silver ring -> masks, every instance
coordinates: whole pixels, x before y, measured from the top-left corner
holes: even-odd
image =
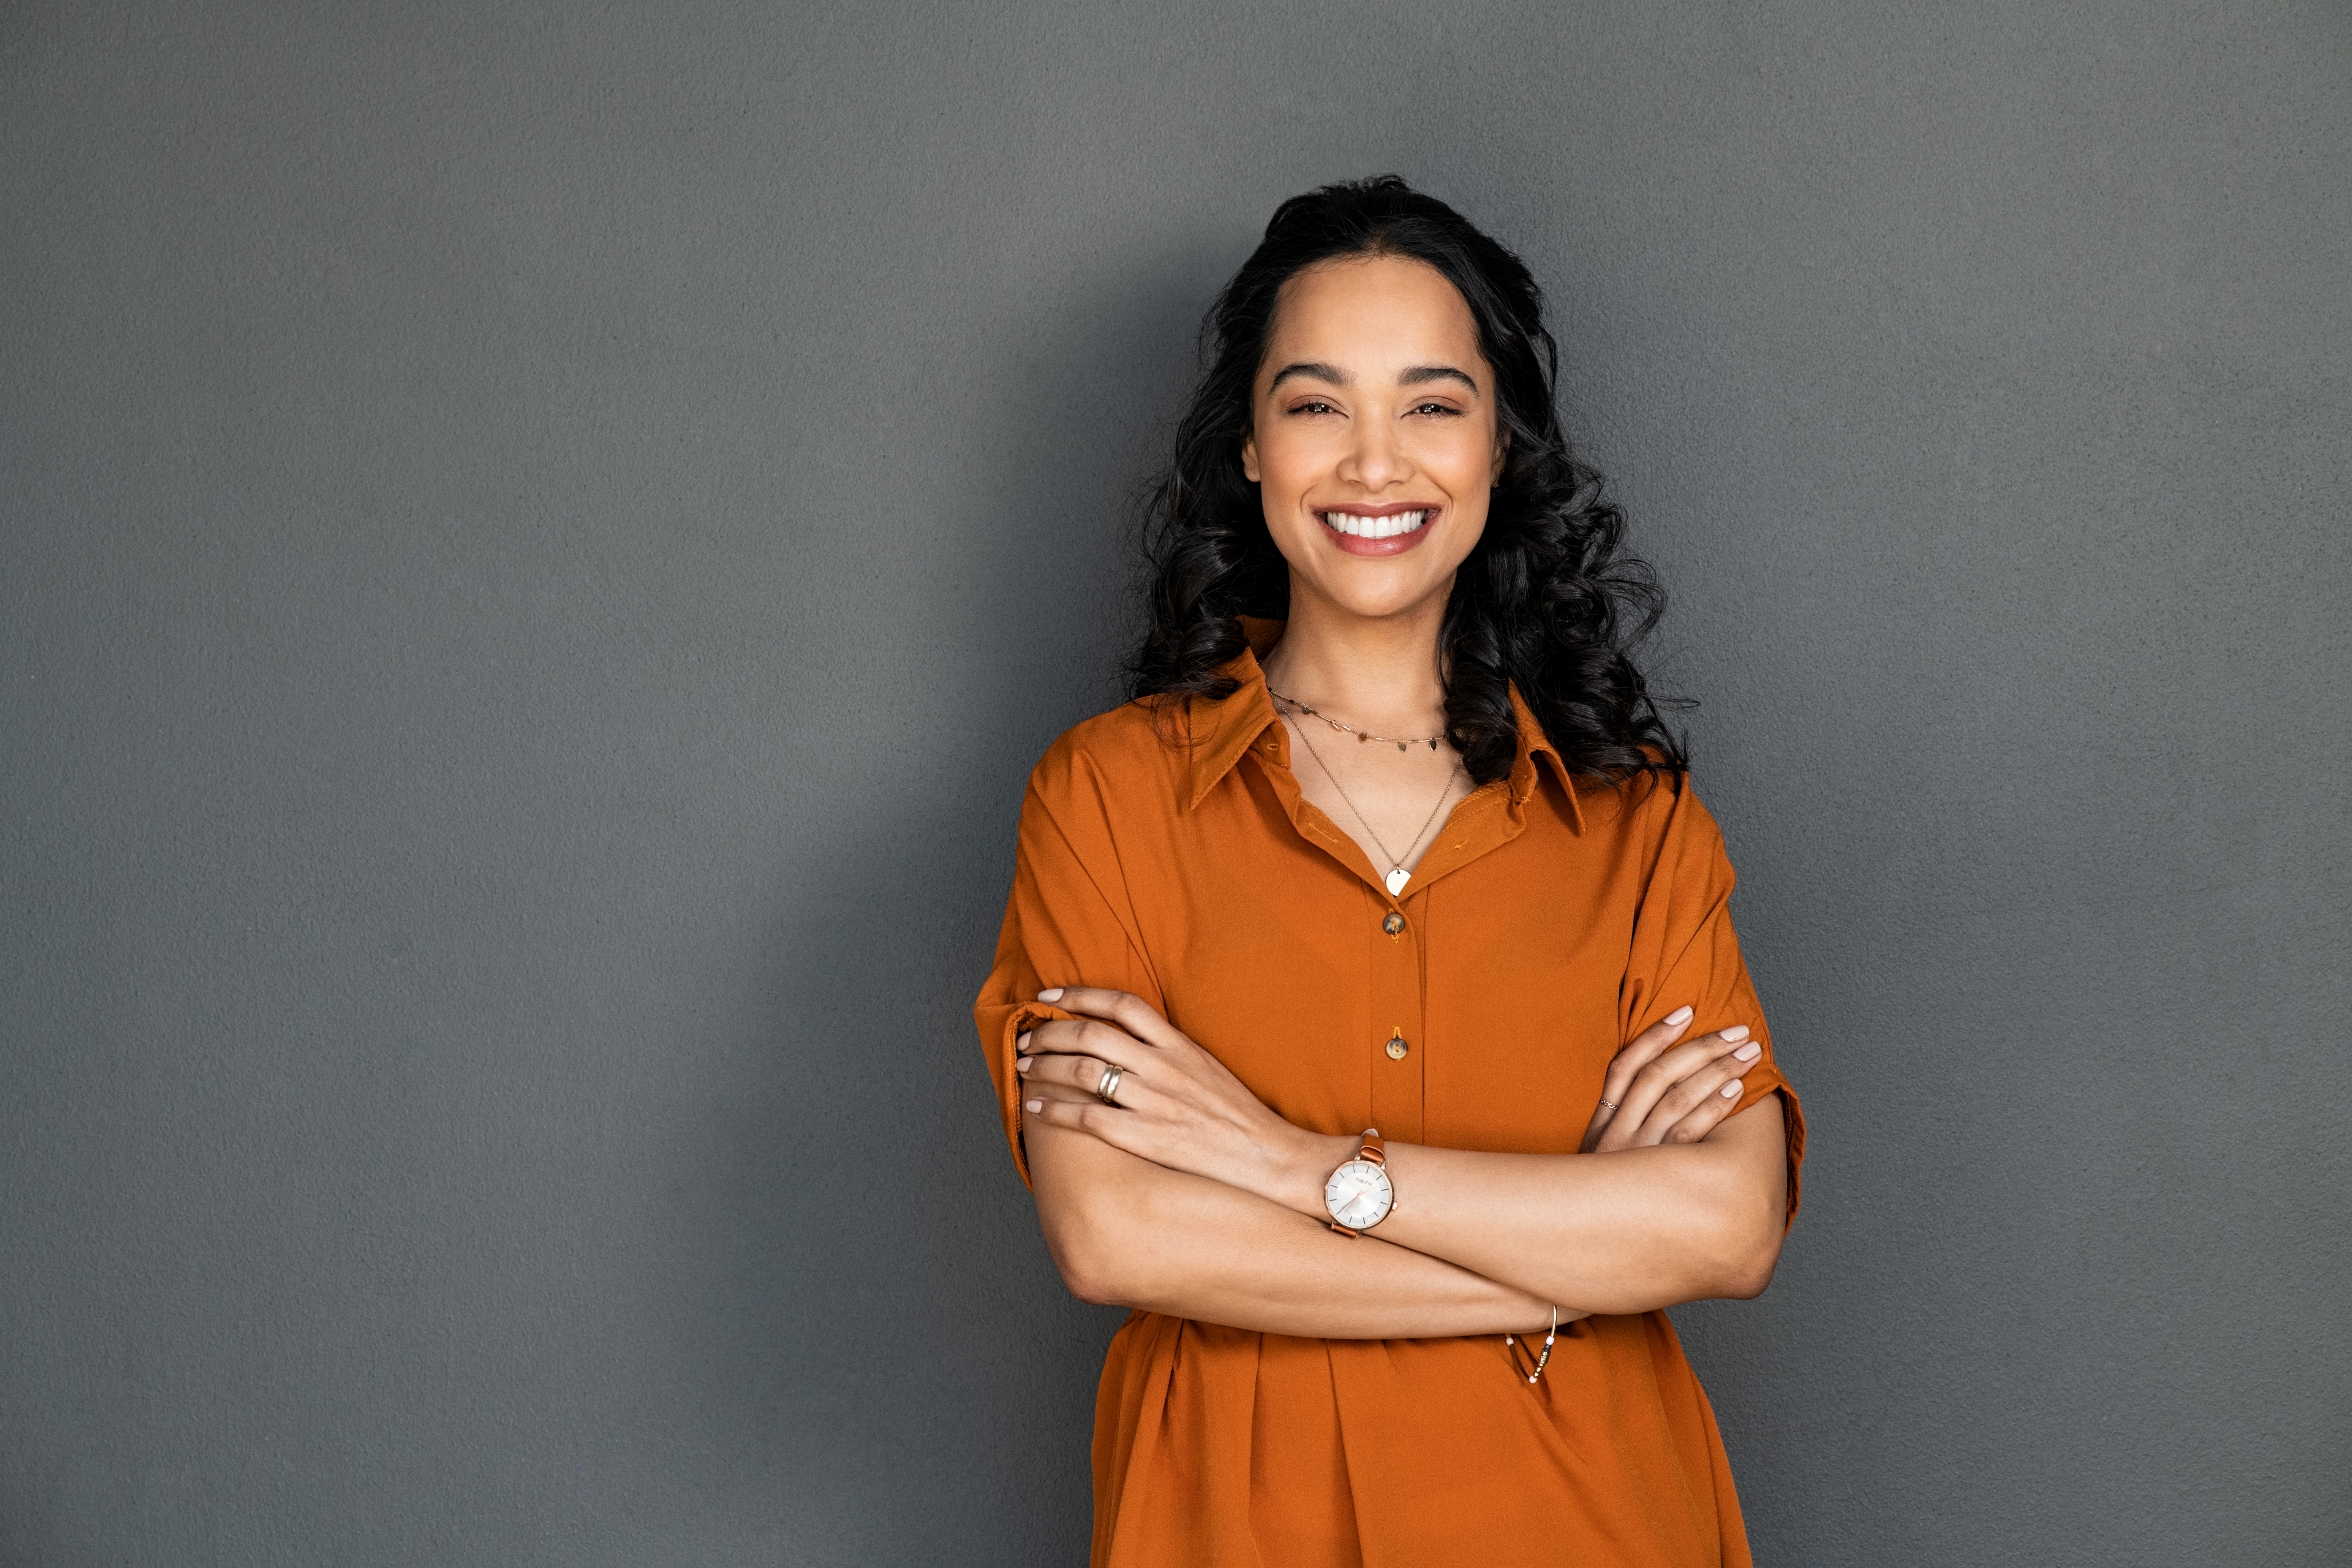
[[[1604,1099],[1598,1101],[1600,1105],[1612,1112],[1620,1109],[1618,1105]]]
[[[1104,1102],[1114,1105],[1118,1103],[1114,1098],[1123,1075],[1123,1069],[1116,1065],[1107,1066],[1095,1092]]]

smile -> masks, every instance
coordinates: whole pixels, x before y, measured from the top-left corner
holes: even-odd
[[[1402,511],[1387,515],[1362,515],[1335,510],[1320,513],[1324,524],[1337,531],[1352,537],[1378,541],[1414,532],[1423,526],[1434,509],[1420,509]]]

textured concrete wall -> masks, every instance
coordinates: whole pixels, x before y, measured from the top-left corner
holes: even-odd
[[[1675,595],[1660,668],[1697,698],[1698,777],[1742,867],[1746,942],[1816,1132],[1806,1213],[1766,1299],[1684,1310],[1767,1565],[2326,1563],[2352,1555],[2347,1053],[2352,432],[2352,12],[2332,0],[2246,4],[1042,5],[128,5],[19,0],[0,14],[0,1563],[1050,1563],[1081,1555],[1092,1374],[1113,1319],[1062,1296],[999,1142],[966,1013],[1000,910],[1021,779],[1054,732],[1106,702],[1123,621],[1123,503],[1176,406],[1195,316],[1281,196],[1339,174],[1402,171],[1521,247],[1557,300],[1573,412]]]

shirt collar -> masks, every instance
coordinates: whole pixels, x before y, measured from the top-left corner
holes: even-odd
[[[1196,697],[1186,705],[1183,722],[1189,751],[1184,805],[1189,812],[1229,773],[1251,744],[1279,723],[1259,661],[1280,640],[1284,622],[1246,616],[1238,617],[1248,647],[1221,671],[1240,685],[1222,701],[1210,702]],[[1538,784],[1537,756],[1545,757],[1561,784],[1576,830],[1581,833],[1584,826],[1575,782],[1566,763],[1513,681],[1507,689],[1517,729],[1517,753],[1507,778],[1511,805],[1521,805],[1534,794]]]
[[[1224,777],[1253,742],[1278,722],[1258,659],[1279,640],[1284,622],[1243,616],[1239,620],[1249,647],[1222,668],[1221,674],[1240,683],[1225,699],[1213,702],[1196,697],[1188,700],[1182,713],[1189,755],[1184,805],[1189,812]]]
[[[1549,741],[1529,705],[1526,702],[1515,682],[1508,683],[1508,694],[1517,727],[1517,753],[1508,777],[1513,805],[1522,805],[1536,791],[1538,778],[1535,759],[1539,755],[1549,763],[1562,789],[1575,830],[1580,835],[1585,827],[1576,780],[1558,749]]]

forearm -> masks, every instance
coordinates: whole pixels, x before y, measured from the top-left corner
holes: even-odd
[[[1486,1331],[1486,1319],[1467,1327],[1431,1326],[1423,1317],[1337,1326],[1328,1313],[1353,1311],[1367,1291],[1412,1290],[1409,1311],[1484,1307],[1448,1275],[1420,1273],[1323,1228],[1325,1180],[1357,1150],[1357,1139],[1304,1131],[1272,1110],[1213,1056],[1132,994],[1069,986],[1040,994],[1080,1015],[1022,1036],[1017,1068],[1032,1087],[1023,1120],[1042,1218],[1066,1279],[1080,1295],[1261,1329],[1291,1323],[1325,1337]],[[1725,1118],[1748,1057],[1738,1054],[1744,1029],[1672,1046],[1690,1011],[1647,1029],[1612,1062],[1623,1110],[1588,1130],[1590,1154],[1507,1154],[1388,1143],[1397,1207],[1372,1232],[1381,1240],[1563,1311],[1629,1313],[1712,1297],[1752,1297],[1769,1283],[1785,1228],[1789,1150],[1778,1096]]]
[[[1549,1321],[1550,1303],[1430,1254],[1370,1237],[1345,1237],[1307,1215],[1215,1181],[1172,1171],[1078,1133],[1040,1126],[1028,1136],[1028,1152],[1048,1245],[1072,1290],[1086,1299],[1255,1331],[1336,1339],[1415,1338],[1528,1331]]]
[[[1699,1142],[1560,1156],[1487,1153],[1391,1142],[1386,1149],[1398,1206],[1371,1234],[1566,1307],[1603,1313],[1638,1312],[1702,1298],[1753,1296],[1769,1281],[1785,1221],[1785,1135],[1777,1096],[1730,1120]],[[1352,1140],[1322,1140],[1286,1184],[1282,1201],[1303,1218],[1322,1207],[1317,1165],[1327,1171]]]

